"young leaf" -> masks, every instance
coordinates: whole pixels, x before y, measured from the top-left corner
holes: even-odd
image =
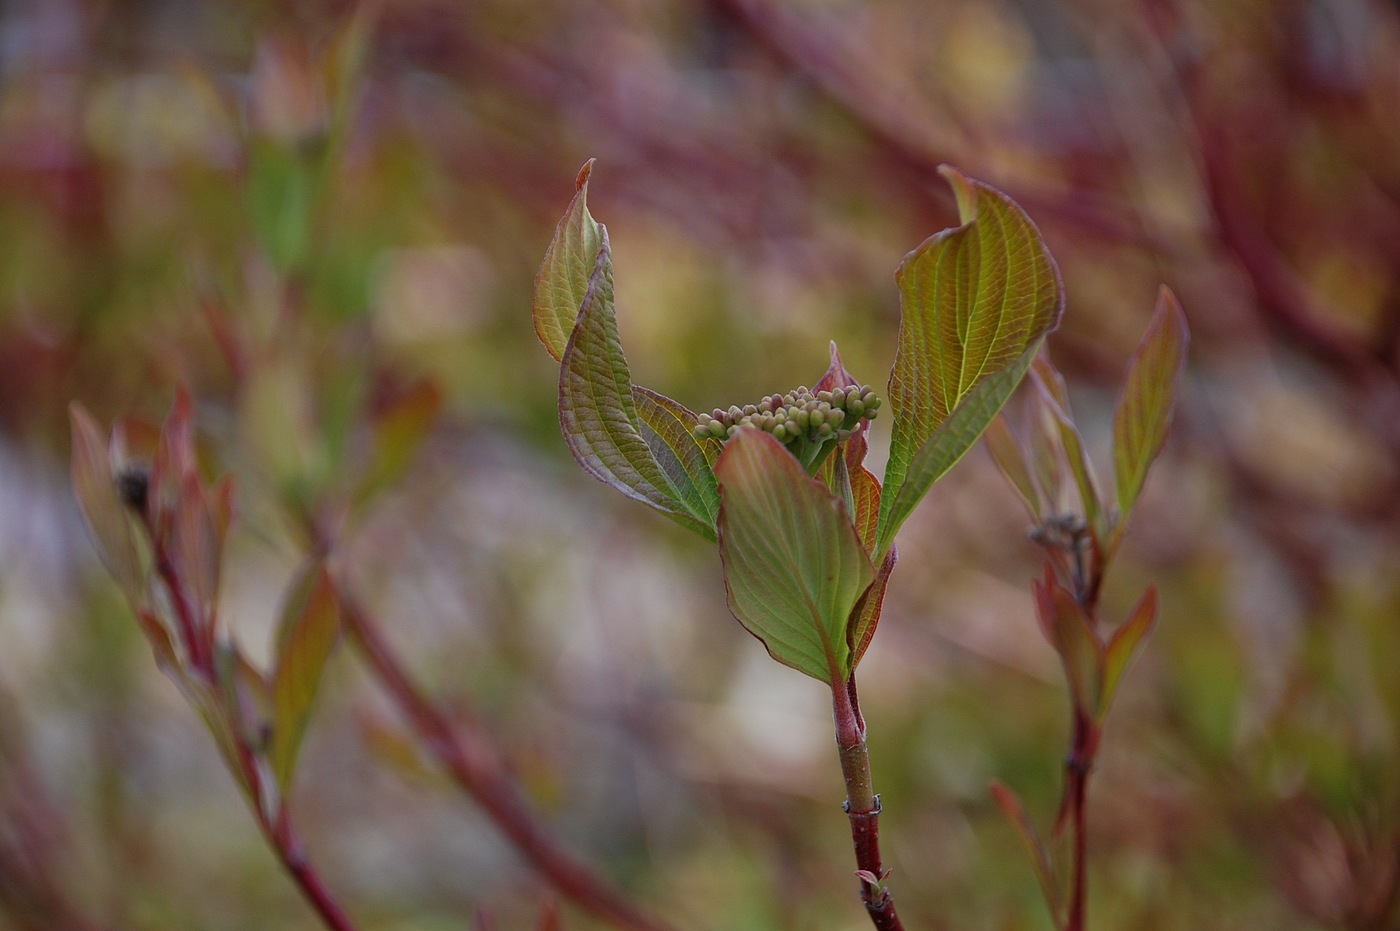
[[[1157,615],[1158,599],[1156,588],[1148,589],[1125,622],[1115,631],[1108,644],[1106,651],[1102,693],[1097,718],[1101,722],[1107,713],[1122,677],[1136,656],[1137,649],[1154,628]]]
[[[851,667],[853,671],[859,663],[873,638],[882,612],[883,600],[891,573],[897,561],[897,547],[890,547],[872,583],[861,597],[852,612],[848,628],[848,639],[851,649]]]
[[[1038,488],[1029,468],[1030,455],[1024,441],[1003,411],[989,425],[983,436],[984,443],[994,462],[1016,491],[1026,506],[1034,522],[1039,525],[1044,519]]]
[[[1034,582],[1032,586],[1037,615],[1045,635],[1060,658],[1070,685],[1076,711],[1090,717],[1095,715],[1100,705],[1104,678],[1104,647],[1091,626],[1092,622],[1070,592],[1059,585],[1047,568],[1046,580]]]
[[[997,804],[1015,829],[1025,849],[1056,928],[1061,928],[1062,903],[1049,852],[1015,792],[1006,785],[994,781],[989,787]]]
[[[145,602],[145,576],[139,551],[131,529],[127,508],[119,495],[107,447],[96,421],[79,405],[75,403],[70,407],[72,435],[71,475],[74,493],[103,562],[134,609],[139,612]]]
[[[755,429],[741,429],[726,445],[716,467],[720,488],[719,544],[731,609],[739,621],[763,643],[774,659],[835,687],[846,680],[854,666],[846,627],[853,609],[874,578],[874,568],[842,504],[820,480],[808,477],[796,459],[772,436]]]
[[[934,480],[974,442],[1014,388],[1042,336],[1057,324],[1064,303],[1059,273],[1034,224],[1016,204],[1000,192],[944,166],[941,170],[956,193],[962,225],[934,235],[906,257],[895,276],[901,292],[901,321],[897,352],[889,383],[889,399],[894,421],[880,532],[882,549],[893,537],[895,529]],[[1014,367],[1021,370],[1009,383],[977,396],[977,417],[966,416],[957,429],[946,434],[936,452],[922,453],[941,425],[985,381]]]
[[[310,575],[308,585],[299,585],[293,592],[284,617],[277,657],[271,684],[273,712],[273,727],[269,758],[275,776],[284,793],[290,784],[300,747],[323,672],[340,630],[340,610],[333,584],[325,568],[318,565]]]
[[[1076,484],[1085,519],[1101,543],[1105,538],[1107,529],[1104,523],[1104,513],[1099,486],[1081,436],[1070,412],[1068,393],[1063,378],[1043,353],[1032,363],[1031,376],[1039,396],[1054,423],[1067,464]]]
[[[373,413],[373,452],[365,473],[359,481],[355,497],[358,503],[366,501],[402,476],[420,449],[441,407],[442,392],[435,382],[425,378],[419,380]]]
[[[934,482],[955,465],[975,443],[1003,406],[1023,377],[1039,348],[1038,341],[1025,350],[1022,356],[1009,365],[982,379],[962,400],[949,416],[944,419],[908,461],[902,482],[892,486],[887,469],[879,522],[877,556],[887,552],[898,529]]]
[[[1179,379],[1184,364],[1189,334],[1184,314],[1171,291],[1163,287],[1151,322],[1128,368],[1114,419],[1115,492],[1119,515],[1115,537],[1119,536],[1139,495],[1149,468],[1162,446],[1170,423]]]
[[[590,214],[587,207],[587,186],[594,162],[591,158],[582,168],[576,181],[576,193],[558,224],[535,279],[533,314],[537,336],[556,361],[561,361],[604,243],[605,229]]]
[[[713,542],[715,538],[714,527],[719,507],[718,487],[712,468],[723,446],[718,439],[696,440],[692,431],[697,420],[696,414],[678,402],[645,388],[633,385],[632,394],[638,417],[640,432],[664,474],[690,514],[696,517],[701,526],[696,528]]]
[[[596,265],[561,360],[559,408],[562,431],[575,458],[587,472],[630,497],[642,501],[713,540],[713,519],[705,514],[703,498],[689,500],[672,483],[644,435],[630,373],[617,333],[613,302],[612,268],[605,230]],[[694,438],[675,437],[664,428],[651,431],[659,438],[671,435],[675,442],[700,449]]]

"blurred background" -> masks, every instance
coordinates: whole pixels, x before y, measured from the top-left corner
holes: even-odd
[[[956,219],[941,162],[1005,189],[1036,219],[1064,273],[1069,309],[1050,345],[1105,477],[1111,409],[1123,367],[1165,282],[1185,306],[1194,340],[1175,428],[1109,580],[1104,613],[1120,618],[1149,582],[1161,587],[1161,621],[1111,715],[1090,808],[1093,929],[1400,929],[1400,5],[1376,0],[386,0],[373,4],[11,0],[0,5],[0,929],[293,929],[316,922],[261,840],[200,721],[165,678],[90,544],[69,492],[67,406],[76,399],[99,419],[163,417],[179,383],[190,387],[209,471],[236,474],[239,513],[225,571],[221,620],[256,661],[265,660],[283,592],[307,549],[292,513],[333,494],[363,448],[367,410],[426,378],[444,404],[414,465],[338,531],[349,573],[428,692],[496,733],[526,793],[565,844],[674,925],[698,931],[841,931],[869,926],[858,901],[826,692],[771,660],[728,614],[714,549],[588,478],[568,458],[553,408],[556,369],[530,329],[531,279],[584,160],[597,157],[589,204],[612,235],[621,331],[635,380],[702,410],[816,380],[833,338],[860,380],[885,384],[899,316],[892,273],[905,252]],[[1050,929],[1031,871],[986,786],[1007,781],[1046,830],[1058,798],[1069,714],[1057,660],[1037,631],[1028,591],[1040,563],[1015,496],[978,449],[935,489],[900,538],[901,559],[861,681],[893,891],[911,929]],[[294,804],[324,878],[364,929],[531,928],[550,893],[483,816],[428,764],[356,655],[340,652],[312,724]],[[604,927],[564,903],[566,929]],[[872,459],[881,463],[888,426],[876,421]]]

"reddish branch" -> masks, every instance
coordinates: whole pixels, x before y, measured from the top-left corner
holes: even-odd
[[[265,838],[310,905],[331,931],[356,931],[355,927],[319,876],[296,835],[284,799],[269,796],[274,790],[265,784],[255,751],[246,738],[245,730],[234,720],[230,727],[240,771],[237,775],[250,794],[251,807]],[[166,546],[165,536],[152,531],[148,515],[147,527],[156,550],[155,557],[158,572],[167,589],[180,633],[185,642],[187,663],[210,684],[218,681],[212,651],[214,631],[196,615],[185,586]],[[237,708],[224,707],[225,714],[237,715]],[[269,810],[275,805],[276,815],[269,821]]]
[[[873,789],[864,724],[859,711],[854,676],[847,684],[833,686],[833,711],[836,727],[836,738],[847,795],[844,807],[849,818],[858,873],[861,877],[861,897],[874,926],[881,931],[904,931],[886,884],[888,873],[883,867],[879,846],[879,829],[880,799]]]
[[[674,931],[669,925],[645,913],[586,866],[562,849],[534,816],[501,763],[494,741],[481,728],[452,721],[417,688],[362,606],[341,589],[345,631],[367,659],[381,683],[424,742],[425,746],[458,786],[480,806],[520,852],[559,892],[583,909],[624,931]]]

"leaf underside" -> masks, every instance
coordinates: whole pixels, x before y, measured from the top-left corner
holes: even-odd
[[[722,503],[719,521],[719,543],[731,611],[752,634],[762,641],[774,659],[831,685],[846,681],[853,667],[853,653],[847,637],[847,625],[853,609],[874,578],[874,568],[840,500],[819,480],[808,477],[796,459],[770,434],[745,428],[727,443],[717,466]]]
[[[536,333],[552,356],[560,361],[559,408],[561,427],[573,456],[588,473],[630,497],[642,501],[712,541],[716,539],[718,493],[712,466],[718,455],[718,442],[693,437],[696,415],[678,402],[632,384],[616,326],[611,255],[606,228],[591,217],[585,203],[591,162],[580,172],[578,190],[557,230],[536,278],[534,317]]]
[[[901,322],[897,353],[889,383],[889,401],[894,425],[880,524],[880,552],[886,550],[897,528],[931,484],[975,442],[1020,379],[1041,338],[1058,323],[1064,299],[1058,271],[1037,229],[1021,208],[996,189],[946,168],[942,169],[958,196],[962,225],[934,235],[905,258],[896,275],[901,297]],[[936,449],[924,451],[944,423],[968,400],[977,406],[940,437]],[[1018,374],[974,396],[979,385],[1009,370]]]

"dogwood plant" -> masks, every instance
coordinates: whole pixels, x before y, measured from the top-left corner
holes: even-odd
[[[901,929],[879,850],[880,799],[874,790],[854,674],[878,627],[885,588],[897,560],[896,533],[932,485],[974,445],[1024,376],[1063,311],[1063,291],[1058,269],[1033,222],[1008,196],[947,166],[940,170],[955,192],[961,225],[936,233],[907,255],[895,275],[902,306],[897,348],[884,401],[847,371],[833,342],[828,369],[816,383],[700,415],[672,398],[632,383],[616,326],[612,260],[607,230],[586,207],[591,160],[578,175],[575,195],[558,225],[535,278],[534,329],[559,367],[558,408],[563,434],[575,458],[588,473],[718,545],[730,610],[776,660],[826,684],[830,692],[862,899],[877,929]],[[870,421],[887,408],[892,432],[888,466],[881,480],[864,467]]]

